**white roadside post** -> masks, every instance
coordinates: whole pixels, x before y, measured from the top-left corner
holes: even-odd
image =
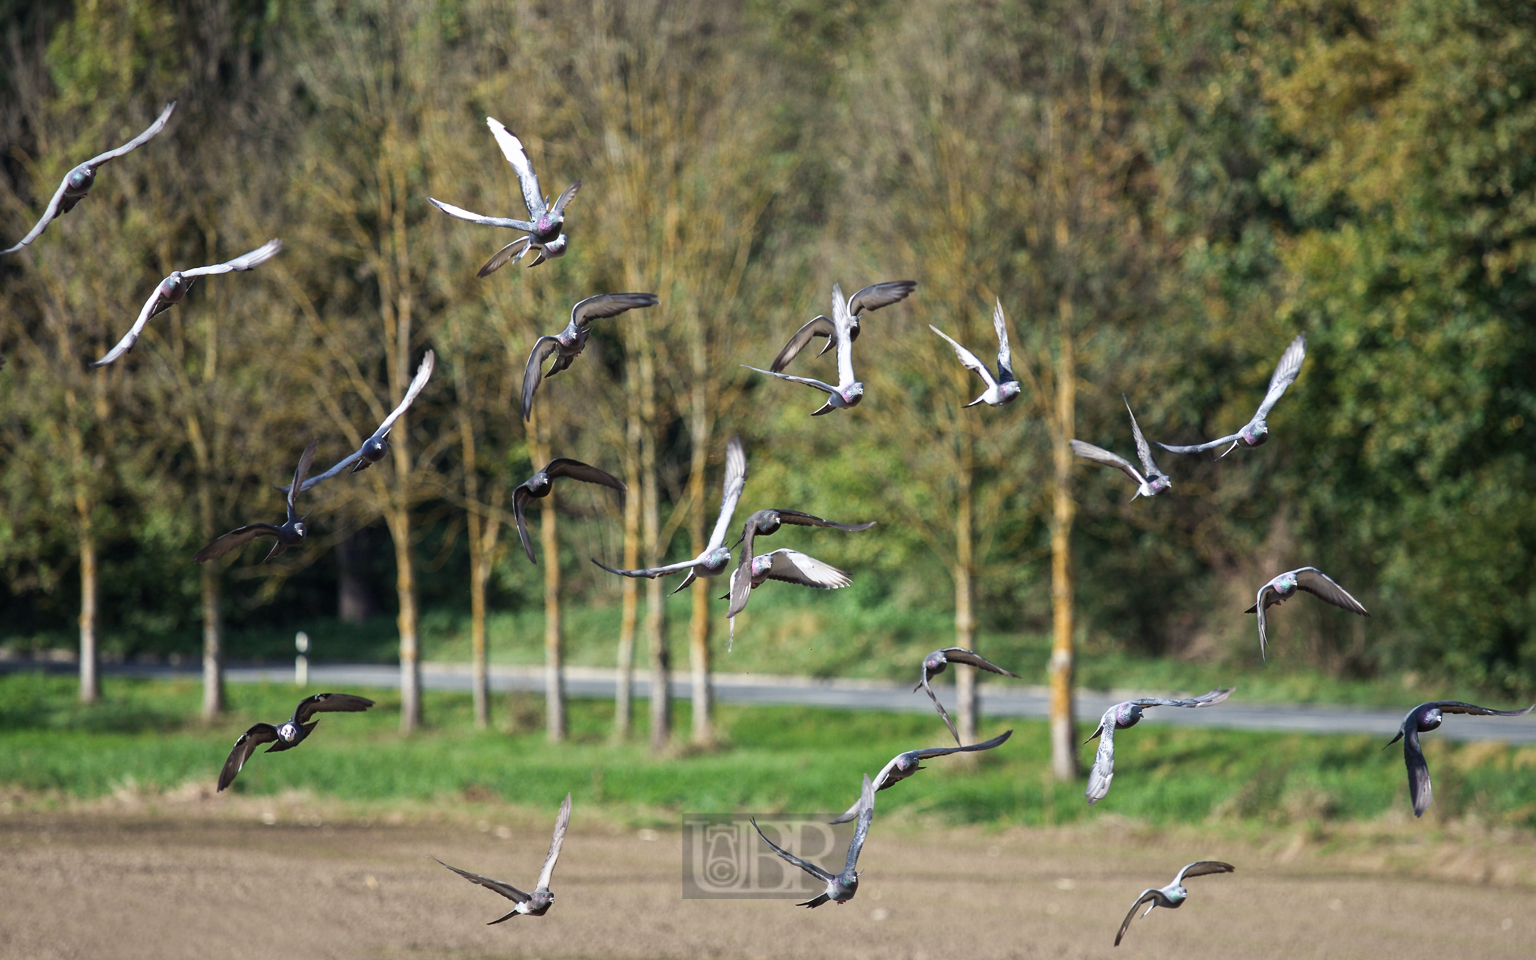
[[[309,647],[309,639],[307,633],[303,631],[297,631],[295,643],[298,654],[295,661],[295,685],[301,688],[306,687],[308,678],[308,665],[307,654]]]

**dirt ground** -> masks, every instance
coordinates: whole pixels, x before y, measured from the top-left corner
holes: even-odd
[[[138,810],[9,813],[0,809],[0,958],[59,958],[480,958],[836,957],[922,960],[1136,956],[1147,958],[1532,958],[1536,952],[1536,842],[1483,832],[1475,840],[1423,840],[1404,824],[1401,840],[1344,844],[1220,839],[1217,831],[1159,831],[1102,823],[1089,829],[992,832],[874,826],[861,863],[862,883],[855,901],[806,912],[785,901],[682,900],[680,835],[583,821],[579,807],[552,885],[558,899],[548,915],[487,926],[509,903],[448,873],[428,856],[530,888],[547,848],[549,824],[509,810],[498,824],[461,815],[400,824],[346,818],[334,823],[300,809],[227,808],[216,817]],[[1187,905],[1134,922],[1120,951],[1111,947],[1120,919],[1142,888],[1165,884],[1181,864],[1203,858],[1230,860],[1238,873],[1192,880]]]

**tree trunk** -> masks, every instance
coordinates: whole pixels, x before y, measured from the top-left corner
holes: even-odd
[[[547,737],[550,742],[557,743],[565,740],[567,736],[563,679],[563,639],[560,597],[560,572],[554,490],[542,501],[541,524],[541,541],[544,559],[545,611],[545,676]]]
[[[373,597],[363,571],[363,561],[367,558],[369,534],[367,527],[358,529],[341,541],[335,550],[338,573],[337,596],[337,616],[341,621],[351,624],[363,624],[374,612]]]
[[[640,448],[641,424],[637,388],[634,380],[637,375],[636,366],[632,361],[626,369],[628,404],[625,453],[625,481],[628,489],[625,495],[623,561],[625,569],[635,569],[639,563],[641,496]],[[614,740],[626,741],[631,734],[634,661],[634,644],[638,615],[638,581],[625,577],[622,584],[622,611],[618,646],[615,703]]]
[[[1076,780],[1078,769],[1073,714],[1074,620],[1070,540],[1075,511],[1071,488],[1073,457],[1069,443],[1075,432],[1075,401],[1076,369],[1072,327],[1073,306],[1069,296],[1063,292],[1058,302],[1059,321],[1061,325],[1055,380],[1056,392],[1055,429],[1052,434],[1054,473],[1052,518],[1051,522],[1053,642],[1050,664],[1050,728],[1053,773],[1058,780]]]
[[[80,611],[78,620],[80,635],[79,669],[80,675],[80,700],[85,703],[94,703],[100,699],[99,674],[99,660],[96,631],[97,621],[97,591],[98,583],[96,546],[84,500],[77,497],[77,506],[81,521],[79,536],[81,591]]]
[[[201,575],[201,591],[203,611],[203,697],[202,714],[205,719],[214,719],[224,710],[221,603],[221,569],[213,563],[202,564]]]
[[[476,508],[471,507],[467,518],[469,543],[471,547],[471,635],[472,657],[472,699],[474,723],[477,729],[485,730],[489,725],[488,672],[485,621],[485,587],[489,564],[485,560],[486,551],[481,539],[481,519]]]
[[[642,340],[640,363],[640,395],[643,423],[641,446],[643,540],[647,565],[653,567],[661,564],[660,530],[656,460],[656,410],[654,392],[654,360],[648,340]],[[665,599],[660,579],[649,579],[646,585],[645,633],[651,659],[650,704],[651,747],[658,753],[667,747],[671,736],[671,720],[669,690],[669,651],[667,645]],[[645,338],[646,325],[641,321],[640,337]]]
[[[956,554],[954,574],[955,596],[955,644],[966,649],[974,649],[973,572],[975,563],[972,516],[972,453],[968,426],[961,425],[958,438],[961,445],[959,469],[957,477],[956,528]],[[955,667],[955,678],[958,713],[957,731],[962,744],[975,743],[978,718],[976,667],[958,663]],[[974,758],[973,754],[961,755]]]
[[[420,725],[422,717],[420,694],[420,682],[418,618],[413,562],[410,541],[410,513],[403,506],[395,506],[389,525],[394,542],[397,567],[397,594],[399,606],[397,625],[400,641],[399,651],[400,671],[401,711],[400,729],[402,733],[410,734]]]
[[[691,347],[694,382],[691,392],[692,408],[690,420],[693,447],[690,479],[691,499],[695,507],[691,525],[694,555],[700,555],[705,548],[710,530],[705,483],[705,475],[710,434],[704,380],[707,372],[704,354],[704,332],[701,324],[696,322]],[[697,745],[709,745],[713,740],[709,637],[710,633],[709,596],[713,581],[709,579],[695,580],[692,589],[692,607],[689,628],[689,657],[692,686],[692,742]]]

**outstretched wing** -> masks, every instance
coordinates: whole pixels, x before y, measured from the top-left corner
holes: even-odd
[[[1160,442],[1154,442],[1167,451],[1182,454],[1188,454],[1204,452],[1232,443],[1240,438],[1240,434],[1234,434],[1219,439],[1196,445],[1171,445]]]
[[[245,254],[223,263],[200,267],[182,271],[182,277],[193,278],[247,271],[269,260],[283,249],[283,241],[279,239],[272,239],[260,247]]]
[[[510,900],[520,903],[530,900],[531,896],[507,883],[465,871],[442,862],[434,857],[434,860],[450,870],[471,882],[491,890]]]
[[[826,337],[830,338],[834,336],[834,328],[832,320],[824,315],[818,315],[799,329],[790,339],[773,361],[768,372],[777,373],[783,370],[811,340],[817,337]]]
[[[738,435],[731,437],[727,447],[726,468],[720,512],[705,553],[711,552],[724,544],[737,505],[743,490],[747,472],[747,464],[741,439]]]
[[[568,478],[584,482],[606,486],[623,493],[627,490],[625,484],[603,470],[573,459],[555,458],[543,470],[550,478]]]
[[[821,589],[837,589],[851,585],[851,578],[844,572],[812,557],[791,549],[781,549],[772,552],[773,564],[767,575],[770,579]]]
[[[381,440],[387,435],[396,421],[408,409],[427,383],[434,370],[435,362],[435,352],[430,349],[425,353],[411,382],[408,387],[402,400],[373,433],[372,439]]]
[[[1424,704],[1418,709],[1425,707],[1438,708],[1444,713],[1514,717],[1528,714],[1536,709],[1536,704],[1519,710],[1507,711],[1497,710],[1459,701],[1437,701]]]
[[[742,366],[748,369],[774,376],[780,379],[810,386],[830,395],[836,393],[837,389],[831,385],[817,379],[794,376],[758,368],[743,364]]]
[[[754,818],[750,820],[762,840],[781,858],[823,881],[829,881],[833,879],[833,875],[812,863],[799,858],[781,848],[768,839],[763,833]]]
[[[560,808],[553,833],[552,842],[537,882],[536,889],[548,889],[556,863],[559,857],[569,823],[571,811],[571,795],[568,793]]]
[[[854,524],[846,524],[834,522],[815,516],[796,511],[779,509],[775,511],[779,516],[781,522],[786,524],[830,528],[851,532],[857,532],[867,530],[875,525],[876,521]]]
[[[217,790],[222,791],[231,784],[245,763],[261,744],[278,741],[277,727],[266,723],[256,723],[238,738],[221,771],[218,782]]]
[[[959,647],[952,647],[943,649],[947,662],[967,664],[998,674],[1011,677],[1017,677],[1018,675],[1002,668],[970,650]]]
[[[838,383],[840,387],[855,382],[851,358],[851,348],[854,320],[853,315],[848,309],[839,285],[834,283],[833,292],[833,325],[834,329],[833,340],[835,344],[839,378]]]
[[[998,371],[999,379],[1004,382],[1018,380],[1011,367],[1011,352],[1003,310],[999,298],[995,304],[993,319],[994,327],[999,342],[998,359]]]
[[[526,504],[531,498],[531,494],[526,483],[515,488],[513,502],[515,524],[517,528],[522,545],[530,562],[537,564],[526,525],[525,512]]]
[[[177,101],[170,101],[158,117],[149,127],[125,144],[94,157],[86,163],[93,168],[117,158],[124,156],[151,140],[163,130],[177,105]]]
[[[531,249],[531,237],[524,236],[514,240],[502,248],[489,259],[480,269],[477,273],[477,277],[483,278],[496,271],[509,262],[516,262]]]
[[[859,805],[857,824],[855,834],[849,846],[844,873],[854,872],[872,820],[875,802],[875,790],[869,777],[865,773]]]
[[[689,570],[696,564],[698,558],[693,558],[657,568],[647,568],[631,570],[622,570],[610,567],[591,557],[593,563],[611,573],[632,578],[641,578],[652,579],[672,573]]]
[[[1213,689],[1206,694],[1191,698],[1174,699],[1156,698],[1146,698],[1136,699],[1128,702],[1144,707],[1161,706],[1196,708],[1211,706],[1218,704],[1228,699],[1235,688]]]
[[[1361,615],[1370,616],[1364,607],[1334,581],[1315,567],[1304,567],[1295,571],[1297,578],[1297,587],[1331,604]]]
[[[961,743],[957,730],[950,716],[930,686],[926,670],[924,670],[922,680],[919,685],[927,694],[958,745]]]
[[[301,724],[306,723],[314,714],[322,712],[359,712],[364,711],[375,705],[375,701],[367,698],[349,694],[321,693],[306,698],[299,703],[294,713],[294,722]]]
[[[1114,945],[1118,946],[1141,905],[1149,901],[1155,901],[1159,891],[1154,889],[1148,889],[1137,899],[1125,917],[1115,939]]]
[[[202,563],[222,556],[262,536],[279,537],[279,527],[266,523],[256,523],[240,527],[225,534],[203,548],[194,557],[195,562]]]
[[[547,210],[539,182],[524,148],[519,139],[497,120],[487,116],[487,123],[506,159],[513,168],[519,181],[520,187],[531,218],[536,220]]]
[[[1207,875],[1225,873],[1231,873],[1235,871],[1235,867],[1228,863],[1216,861],[1199,861],[1187,865],[1179,871],[1174,880],[1175,885],[1182,884],[1184,879]]]
[[[857,316],[864,312],[874,310],[903,300],[916,288],[917,282],[908,280],[875,283],[861,289],[846,303],[851,316]]]
[[[111,363],[132,349],[141,335],[149,319],[169,305],[161,296],[160,284],[156,284],[154,291],[145,303],[133,326],[109,352],[100,359],[90,364],[91,367],[99,367]]]
[[[1416,725],[1410,724],[1403,730],[1404,755],[1412,804],[1416,817],[1421,817],[1432,801],[1432,788],[1428,765],[1420,744]]]
[[[296,467],[294,478],[287,491],[286,498],[287,519],[291,521],[297,518],[296,499],[303,486],[305,478],[310,468],[318,443],[318,439],[311,439],[301,456],[300,460]]]
[[[572,324],[579,328],[586,328],[592,320],[615,316],[636,308],[647,308],[655,305],[659,302],[656,295],[649,293],[613,293],[593,296],[580,301],[572,308],[571,317]]]
[[[540,336],[536,342],[530,353],[525,369],[521,400],[521,416],[526,422],[530,418],[534,394],[543,377],[543,364],[547,358],[557,350],[558,342],[554,337]]]
[[[1297,377],[1305,356],[1306,348],[1306,336],[1303,332],[1294,339],[1283,354],[1273,374],[1265,397],[1254,418],[1260,420],[1266,419],[1269,412]]]
[[[1151,477],[1158,476],[1161,472],[1153,461],[1149,445],[1140,429],[1135,417],[1124,394],[1122,398],[1131,420],[1137,453],[1146,476]]]
[[[60,215],[60,208],[68,183],[69,175],[73,173],[75,168],[71,168],[59,185],[41,217],[33,228],[19,241],[14,245],[0,252],[0,256],[18,251],[28,245],[40,236],[49,224]]]
[[[1114,769],[1114,748],[1113,739],[1116,727],[1117,705],[1113,706],[1103,715],[1097,735],[1100,739],[1094,763],[1089,773],[1085,797],[1091,806],[1106,796],[1111,786]]]
[[[966,746],[961,746],[953,748],[933,748],[911,751],[920,761],[936,757],[944,756],[960,752],[974,752],[992,749],[1004,743],[1011,735],[1013,731],[1009,730],[1003,734],[986,741]]]
[[[930,323],[930,329],[951,345],[963,366],[978,373],[989,388],[995,387],[997,383],[990,370],[973,353]]]
[[[440,201],[429,197],[429,202],[444,213],[461,220],[483,225],[528,231],[532,231],[535,227],[532,222],[510,218],[491,217],[475,213],[448,203]]]
[[[1141,473],[1128,461],[1118,455],[1097,446],[1072,438],[1070,445],[1074,453],[1081,458],[1097,463],[1114,467],[1123,471],[1139,486],[1147,482]]]
[[[554,216],[558,217],[562,214],[564,209],[579,191],[583,182],[579,179],[572,183],[564,190],[550,209],[550,213]]]

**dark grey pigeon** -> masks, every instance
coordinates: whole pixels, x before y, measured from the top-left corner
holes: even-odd
[[[546,498],[552,490],[554,479],[565,478],[606,486],[623,493],[627,491],[625,484],[603,470],[572,459],[556,458],[517,487],[514,492],[514,515],[521,541],[530,562],[537,563],[525,524],[525,509],[529,500]]]
[[[388,436],[395,422],[408,409],[429,380],[435,366],[435,353],[429,349],[424,356],[413,379],[399,404],[383,421],[370,437],[364,440],[359,449],[341,460],[323,473],[305,480],[300,492],[307,491],[316,485],[341,473],[350,466],[352,474],[358,472],[382,460],[388,449]],[[286,492],[289,488],[285,486],[278,489]]]
[[[1096,446],[1074,439],[1070,440],[1070,446],[1076,455],[1093,462],[1118,468],[1124,472],[1139,486],[1131,501],[1140,496],[1153,497],[1171,489],[1171,479],[1157,467],[1151,456],[1150,449],[1123,394],[1122,398],[1130,415],[1136,448],[1142,467],[1140,472],[1128,461],[1118,455]]]
[[[1115,939],[1114,945],[1118,946],[1136,913],[1143,903],[1150,904],[1142,915],[1143,919],[1157,906],[1175,909],[1184,904],[1188,894],[1182,883],[1185,878],[1214,874],[1235,872],[1235,866],[1217,861],[1199,861],[1187,865],[1179,871],[1172,883],[1162,889],[1147,889],[1138,898],[1126,916]]]
[[[872,819],[875,791],[867,773],[864,777],[861,797],[856,811],[857,821],[856,832],[849,846],[844,870],[841,874],[835,875],[780,848],[766,837],[753,819],[752,823],[762,839],[778,856],[827,884],[823,893],[807,901],[795,905],[816,908],[830,900],[842,904],[852,899],[856,893],[859,881],[856,865]]]
[[[996,303],[993,317],[994,327],[999,341],[998,368],[996,375],[973,353],[931,324],[929,328],[950,344],[965,367],[974,371],[981,377],[986,387],[982,394],[966,406],[970,407],[983,403],[996,407],[1007,405],[1017,398],[1021,390],[1019,382],[1011,367],[1011,354],[1002,306],[999,299]]]
[[[863,384],[855,379],[851,359],[852,332],[856,324],[839,286],[835,284],[833,290],[834,315],[831,336],[836,348],[839,378],[835,386],[814,378],[792,376],[772,370],[764,370],[744,364],[746,368],[784,380],[809,386],[828,395],[826,402],[811,416],[821,416],[834,410],[851,408],[861,402],[864,391]]]
[[[581,180],[573,181],[552,205],[542,193],[539,182],[520,140],[495,119],[487,116],[487,123],[504,155],[516,173],[530,219],[524,220],[483,216],[431,198],[429,202],[448,215],[474,223],[523,231],[527,233],[498,251],[478,272],[477,276],[483,278],[509,262],[515,263],[531,250],[538,250],[538,256],[529,266],[535,266],[549,259],[561,256],[566,252],[568,238],[561,230],[564,223],[563,211],[581,187]]]
[[[97,156],[73,168],[65,177],[51,199],[41,218],[28,234],[13,246],[0,251],[0,255],[16,252],[37,239],[51,222],[71,210],[86,196],[93,185],[98,168],[110,161],[126,155],[149,141],[162,131],[176,106],[176,101],[171,101],[164,109],[161,115],[146,129],[127,143]]]
[[[183,300],[198,277],[220,275],[232,272],[247,271],[275,256],[284,247],[281,239],[272,239],[259,248],[232,260],[219,264],[182,271],[174,271],[157,285],[154,292],[146,302],[131,329],[105,356],[89,365],[95,368],[111,363],[132,349],[150,319]]]
[[[1419,743],[1419,734],[1435,730],[1440,726],[1446,713],[1512,717],[1530,714],[1536,705],[1513,711],[1501,711],[1457,701],[1436,701],[1421,704],[1410,710],[1404,719],[1397,734],[1386,746],[1390,746],[1402,738],[1404,744],[1404,753],[1411,799],[1416,817],[1421,817],[1432,801],[1432,787],[1427,763]]]
[[[1140,722],[1145,708],[1159,706],[1198,708],[1213,706],[1226,701],[1235,688],[1212,690],[1200,697],[1180,699],[1144,698],[1126,701],[1113,706],[1106,711],[1097,730],[1084,743],[1101,738],[1094,764],[1089,774],[1086,795],[1088,804],[1092,805],[1104,798],[1110,788],[1114,772],[1114,732],[1118,729],[1126,729]]]
[[[593,320],[617,316],[632,309],[647,308],[658,303],[657,296],[647,293],[618,293],[593,296],[578,302],[572,309],[570,322],[566,328],[555,336],[542,336],[537,339],[526,364],[521,397],[521,414],[525,422],[530,418],[534,394],[544,376],[553,376],[568,368],[574,359],[583,352],[590,337],[590,324]],[[553,354],[556,358],[546,375],[543,371],[543,364]]]
[[[1261,657],[1267,660],[1267,644],[1265,610],[1269,607],[1283,602],[1295,595],[1298,590],[1310,593],[1331,604],[1366,617],[1370,616],[1364,607],[1335,582],[1316,568],[1308,566],[1283,573],[1269,581],[1258,590],[1256,604],[1244,612],[1256,614],[1261,645]]]
[[[322,712],[361,712],[375,705],[373,700],[349,694],[320,693],[301,700],[295,710],[291,719],[280,725],[261,723],[254,724],[238,738],[221,771],[216,790],[221,791],[230,786],[249,758],[262,743],[273,743],[266,752],[277,752],[292,749],[309,736],[317,725],[318,721],[309,722],[312,715]]]
[[[874,521],[857,524],[844,524],[830,521],[797,511],[770,508],[754,512],[747,519],[737,543],[742,545],[738,563],[738,570],[743,568],[757,556],[753,553],[755,537],[773,535],[785,524],[838,529],[849,532],[865,531],[875,525]],[[750,582],[757,577],[748,578],[746,582],[740,584],[733,576],[731,598],[731,611],[728,615],[734,617],[744,607],[751,588],[758,584]]]
[[[843,571],[798,551],[785,548],[751,558],[749,563],[739,566],[732,572],[729,592],[723,599],[729,598],[732,602],[728,610],[729,632],[728,651],[732,648],[734,635],[734,618],[742,612],[752,591],[770,579],[818,589],[838,589],[851,585],[851,578]]]
[[[858,291],[845,305],[848,315],[848,341],[855,341],[859,335],[861,314],[898,302],[906,298],[917,286],[915,281],[903,280],[870,285]],[[828,337],[828,343],[822,347],[818,357],[836,345],[835,322],[824,315],[819,315],[799,329],[773,361],[768,372],[779,373],[816,337]],[[834,313],[843,301],[839,287],[834,286]]]
[[[671,573],[687,570],[688,574],[672,592],[677,593],[700,577],[713,577],[721,575],[728,568],[731,552],[725,542],[734,512],[743,490],[747,472],[747,465],[743,447],[739,436],[733,436],[728,443],[724,487],[720,512],[710,539],[703,552],[693,559],[660,567],[631,570],[620,570],[606,566],[594,558],[592,562],[608,572],[626,577],[652,579]]]
[[[262,562],[269,562],[289,547],[301,543],[306,535],[305,517],[298,516],[296,509],[297,490],[301,488],[317,446],[317,440],[311,440],[302,455],[286,495],[287,517],[283,524],[254,523],[240,527],[223,535],[203,548],[195,555],[194,560],[200,563],[217,558],[259,537],[272,536],[277,541]]]
[[[1252,448],[1267,442],[1269,430],[1266,418],[1271,409],[1297,377],[1305,356],[1306,340],[1304,332],[1296,337],[1283,354],[1272,376],[1266,396],[1252,419],[1238,433],[1197,445],[1175,446],[1158,442],[1158,445],[1171,452],[1183,454],[1204,452],[1230,443],[1230,447],[1219,456],[1224,457],[1240,443]]]
[[[876,793],[889,788],[923,769],[920,761],[962,752],[972,752],[989,750],[1003,744],[1011,735],[1012,729],[1003,734],[984,742],[963,747],[949,748],[934,748],[908,751],[898,755],[886,764],[874,780]],[[833,824],[848,822],[857,816],[861,803],[856,803],[843,814],[829,822]]]
[[[515,906],[509,913],[493,921],[489,921],[487,925],[497,924],[518,915],[543,916],[553,903],[554,897],[549,885],[569,824],[571,809],[571,795],[568,793],[559,811],[550,848],[533,893],[526,893],[506,883],[462,870],[437,860],[441,865],[473,883],[487,888],[514,902]]]
[[[960,647],[950,647],[933,651],[924,658],[921,681],[913,688],[914,693],[920,688],[927,693],[959,746],[960,742],[956,728],[949,715],[932,690],[930,684],[931,678],[945,671],[948,663],[958,663],[972,665],[997,674],[1015,678],[1019,676],[994,664],[971,651]]]

